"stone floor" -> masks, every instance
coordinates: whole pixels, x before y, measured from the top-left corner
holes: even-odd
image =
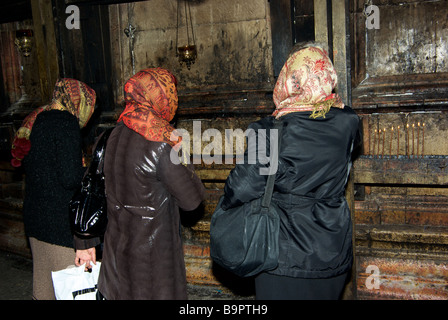
[[[0,300],[32,300],[32,262],[30,259],[14,254],[3,251],[0,251]]]
[[[0,300],[32,300],[32,263],[31,259],[12,253],[0,250]],[[236,296],[232,294],[224,292],[218,288],[206,286],[188,285],[188,290],[189,300],[227,300],[244,299],[251,300],[254,298],[250,296]]]

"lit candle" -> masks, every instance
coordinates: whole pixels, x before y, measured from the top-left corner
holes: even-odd
[[[423,123],[422,126],[422,159],[424,156],[424,133],[425,123]]]
[[[417,149],[416,154],[418,159],[419,142],[419,138],[420,126],[420,122],[418,122],[417,133]]]
[[[391,150],[392,146],[393,132],[394,128],[392,126],[391,131],[390,140],[389,153],[391,157],[392,155]]]
[[[407,132],[406,137],[407,135],[406,151],[406,155],[409,155],[409,124],[407,124]]]
[[[400,136],[400,126],[398,126],[397,129],[397,136],[398,140],[397,145],[397,159],[399,155]]]
[[[380,128],[378,131],[378,145],[377,154],[379,158],[380,144],[380,140],[381,142],[380,138],[381,130]]]
[[[382,152],[382,159],[384,156],[384,151],[385,137],[386,130],[384,127],[383,132],[383,137]]]
[[[375,128],[374,132],[373,141],[373,156],[375,156],[375,151],[376,139],[377,131]]]
[[[412,155],[414,158],[414,129],[415,125],[413,123],[412,128]]]

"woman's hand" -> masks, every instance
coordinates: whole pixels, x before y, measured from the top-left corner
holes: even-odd
[[[91,268],[90,262],[91,264],[91,262],[96,265],[96,251],[95,247],[93,247],[88,249],[82,250],[76,250],[75,263],[76,266],[80,266],[84,264],[85,262],[86,266],[86,271]]]

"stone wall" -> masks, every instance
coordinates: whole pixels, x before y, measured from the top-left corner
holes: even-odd
[[[363,122],[363,151],[353,165],[356,259],[353,276],[356,289],[348,298],[369,299],[447,299],[448,233],[448,190],[448,145],[444,142],[447,138],[448,72],[446,68],[447,38],[447,0],[427,1],[378,0],[373,2],[379,9],[380,29],[367,29],[363,1],[349,1],[349,11],[344,17],[340,11],[332,19],[348,19],[350,62],[346,71],[352,75],[347,97]],[[225,129],[246,129],[248,123],[270,114],[273,110],[272,91],[275,81],[273,62],[273,43],[271,7],[276,1],[259,0],[239,1],[190,1],[198,57],[190,70],[179,64],[176,55],[176,25],[177,1],[151,0],[101,6],[89,6],[89,16],[81,5],[81,30],[68,31],[60,28],[58,39],[64,50],[64,60],[60,60],[60,73],[66,76],[80,77],[94,83],[108,81],[107,85],[100,84],[113,98],[109,105],[101,105],[102,112],[93,127],[94,135],[104,126],[112,126],[123,109],[123,85],[133,72],[148,67],[160,66],[171,70],[179,81],[179,103],[177,127],[185,129],[193,136],[196,127],[201,137],[206,129],[215,128],[225,137]],[[221,194],[225,180],[233,164],[207,164],[202,162],[195,165],[197,171],[208,191],[203,210],[185,215],[183,233],[188,282],[192,285],[205,285],[237,297],[251,297],[254,292],[251,280],[242,281],[216,267],[209,257],[209,230],[210,218]],[[29,253],[21,219],[21,202],[23,195],[23,172],[10,167],[8,156],[11,137],[26,113],[1,116],[0,209],[0,248],[25,254]],[[63,6],[56,9],[55,23],[63,26],[66,15]],[[130,24],[136,28],[132,48],[124,30]],[[179,45],[183,45],[185,25],[181,20],[179,31]],[[222,159],[236,157],[239,151],[233,147],[228,154],[221,154]],[[91,65],[97,51],[103,66]],[[202,139],[199,150],[204,150],[213,140]],[[317,24],[331,9],[315,14]],[[341,52],[335,46],[333,54],[341,59]],[[98,25],[101,19],[101,28],[94,30],[90,27]],[[200,156],[192,149],[192,156]]]

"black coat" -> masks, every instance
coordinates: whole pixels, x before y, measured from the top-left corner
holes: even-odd
[[[331,108],[325,118],[309,119],[310,112],[298,112],[285,115],[281,119],[283,123],[282,140],[273,196],[273,201],[277,203],[281,211],[279,213],[281,223],[279,241],[280,249],[279,266],[268,273],[287,276],[306,278],[327,278],[347,272],[352,265],[352,227],[349,207],[344,196],[346,184],[351,166],[351,156],[355,139],[358,133],[359,119],[353,110],[347,106],[343,109]],[[239,164],[233,169],[226,182],[224,192],[223,208],[232,207],[262,196],[267,179],[267,175],[261,175],[259,169],[270,165],[261,165],[257,158],[256,164],[248,164],[248,150],[246,150],[244,164]],[[260,137],[260,129],[269,129],[273,127],[273,117],[268,117],[250,125],[257,136],[257,144]],[[269,137],[269,130],[267,130],[267,150],[270,150]]]
[[[26,235],[48,243],[69,247],[73,247],[73,238],[70,227],[69,218],[69,202],[73,195],[76,188],[78,188],[85,170],[82,166],[82,139],[78,119],[67,111],[52,110],[42,112],[37,116],[30,135],[31,148],[29,154],[24,158],[25,178],[25,193],[23,215]]]

